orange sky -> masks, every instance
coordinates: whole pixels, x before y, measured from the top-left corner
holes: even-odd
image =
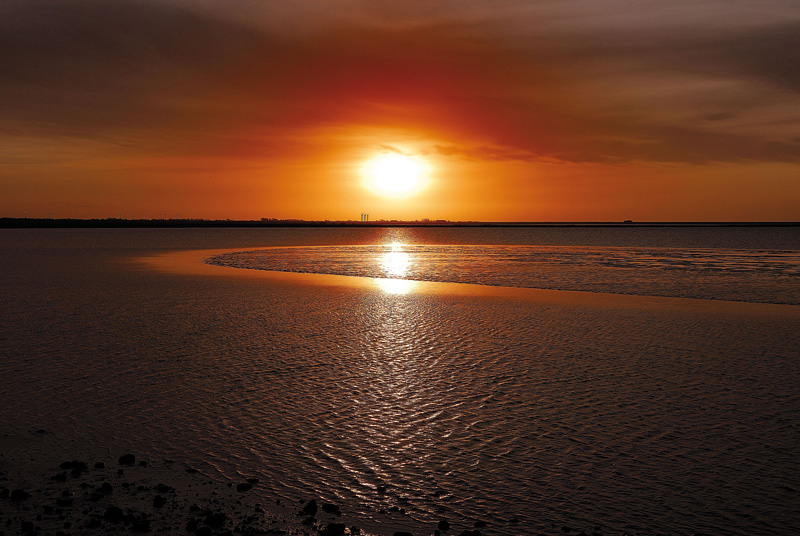
[[[0,216],[69,217],[149,217],[355,219],[367,211],[372,218],[520,221],[800,220],[800,8],[794,0],[774,2],[705,0],[666,3],[653,0],[490,2],[309,1],[220,3],[203,0],[101,1],[9,0],[0,9]],[[431,168],[429,187],[413,197],[396,200],[379,197],[363,185],[363,162],[383,152],[408,154],[427,161]]]

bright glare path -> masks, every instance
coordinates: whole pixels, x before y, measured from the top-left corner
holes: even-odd
[[[403,295],[412,292],[417,284],[417,282],[412,280],[379,278],[374,280],[378,288],[385,293]]]
[[[410,255],[403,250],[403,244],[395,242],[388,245],[390,251],[383,255],[380,260],[380,263],[387,276],[395,278],[401,278],[405,277],[409,270],[411,263]]]

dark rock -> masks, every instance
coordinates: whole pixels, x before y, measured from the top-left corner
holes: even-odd
[[[62,473],[57,474],[52,478],[58,482],[64,482],[67,480],[67,476],[66,473],[62,472]]]
[[[104,462],[97,462],[94,464],[94,468],[97,469],[104,469],[105,467],[105,466]]]
[[[197,529],[196,533],[195,531],[196,536],[212,536],[212,530],[208,527],[204,526]]]
[[[304,515],[313,517],[317,514],[318,506],[316,501],[317,500],[313,499],[307,503],[300,512],[299,515]]]
[[[98,489],[99,492],[106,495],[110,494],[113,492],[113,488],[111,484],[107,482],[104,482]]]
[[[86,462],[76,461],[78,460],[73,460],[68,462],[64,462],[60,464],[60,468],[65,470],[69,469],[73,471],[73,472],[77,471],[79,472],[88,471],[88,466]]]
[[[487,526],[487,523],[484,521],[479,521],[481,520],[474,522],[474,527],[477,528],[483,528]]]
[[[209,526],[215,529],[219,529],[224,525],[227,519],[226,514],[219,512],[221,513],[212,513],[206,516],[204,523]]]
[[[146,467],[148,466],[148,462],[146,461],[140,461],[138,465],[142,467]]]
[[[328,504],[323,504],[321,508],[326,513],[335,515],[340,516],[341,514],[339,506],[333,504],[327,503]]]
[[[130,466],[134,465],[135,461],[135,456],[132,454],[125,454],[118,459],[118,463],[121,465]]]
[[[513,517],[509,519],[509,523],[516,524],[520,522],[519,518]]]
[[[200,472],[198,470],[198,469],[189,467],[191,468],[186,468],[186,473],[192,474]]]
[[[308,526],[312,526],[314,525],[316,521],[314,517],[306,517],[302,522],[303,525]]]
[[[21,489],[15,489],[10,492],[8,497],[13,501],[21,501],[26,499],[30,497],[30,494]]]
[[[358,535],[361,533],[361,529],[359,527],[355,526],[351,526],[350,530],[352,535]]]
[[[319,536],[344,536],[346,533],[346,525],[342,523],[330,523],[323,530],[319,532]]]
[[[395,533],[394,531],[394,536],[414,536],[413,533],[406,531],[396,531]]]
[[[165,505],[167,501],[166,501],[165,497],[164,497],[160,495],[156,495],[153,500],[153,505],[155,508],[159,508]]]
[[[248,477],[247,482],[253,485],[257,484],[261,481],[257,478],[249,478]]]
[[[481,532],[477,530],[466,530],[461,532],[459,536],[481,536]]]
[[[33,522],[27,521],[22,521],[21,524],[21,531],[24,533],[32,533],[36,531],[35,526]]]
[[[450,524],[448,520],[446,519],[441,519],[437,524],[437,528],[442,531],[448,531],[450,528]]]
[[[380,494],[385,494],[386,492],[386,487],[384,486],[377,486],[377,492]]]
[[[187,532],[196,532],[198,528],[198,521],[195,519],[189,519],[187,522],[185,527]]]
[[[562,532],[566,533],[570,533],[573,529],[570,527],[566,526],[562,526],[561,529]]]
[[[162,483],[159,483],[155,488],[157,492],[163,493],[175,492],[175,488],[173,488]]]
[[[124,474],[124,470],[122,469],[118,469],[117,471],[117,475],[120,476],[122,476]]]
[[[121,508],[114,506],[109,506],[106,510],[103,515],[103,519],[112,523],[118,524],[124,520],[124,514]]]
[[[248,483],[240,483],[236,485],[236,490],[239,492],[246,492],[252,489],[252,484]]]
[[[68,497],[63,497],[61,498],[57,498],[56,501],[57,506],[64,507],[71,507],[73,504],[73,499]]]
[[[141,518],[132,521],[131,526],[131,530],[138,533],[142,533],[149,532],[151,527],[149,519]]]

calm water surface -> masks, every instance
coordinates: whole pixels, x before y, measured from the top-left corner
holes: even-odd
[[[172,458],[196,467],[221,484],[255,475],[263,482],[253,491],[288,502],[311,498],[339,504],[354,522],[380,535],[403,529],[425,534],[444,516],[460,531],[483,519],[485,535],[556,533],[561,526],[645,533],[791,534],[800,523],[797,506],[800,495],[800,316],[795,305],[754,304],[733,310],[680,307],[650,297],[641,307],[623,309],[460,295],[383,292],[374,288],[323,286],[226,276],[211,277],[154,271],[135,259],[181,249],[250,248],[256,252],[223,257],[224,263],[294,271],[733,300],[797,304],[799,229],[575,229],[1,230],[2,282],[0,409],[5,441],[38,456],[115,457],[128,450],[144,456]]]

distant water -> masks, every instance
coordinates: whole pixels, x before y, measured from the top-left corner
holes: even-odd
[[[578,286],[603,292],[666,293],[741,300],[797,303],[798,228],[680,229],[422,229],[72,230],[0,231],[0,297],[0,424],[3,449],[34,458],[112,460],[128,450],[143,459],[169,458],[196,468],[220,486],[254,476],[262,481],[251,492],[269,505],[279,498],[290,514],[307,499],[336,503],[350,517],[346,520],[383,536],[402,529],[429,535],[439,518],[448,517],[456,534],[484,520],[486,535],[560,534],[563,525],[591,534],[597,525],[603,534],[723,534],[737,536],[793,534],[800,525],[800,314],[798,305],[718,304],[713,308],[675,307],[674,300],[643,298],[641,307],[624,309],[453,294],[392,294],[368,287],[320,286],[257,278],[191,275],[154,271],[138,259],[184,249],[245,248],[260,253],[225,257],[228,261],[289,269],[370,275],[527,286]]]
[[[775,250],[753,249],[553,246],[463,245],[413,245],[395,243],[382,245],[274,248],[217,255],[206,260],[210,264],[250,269],[462,283],[517,287],[756,302],[800,304],[800,250]]]

